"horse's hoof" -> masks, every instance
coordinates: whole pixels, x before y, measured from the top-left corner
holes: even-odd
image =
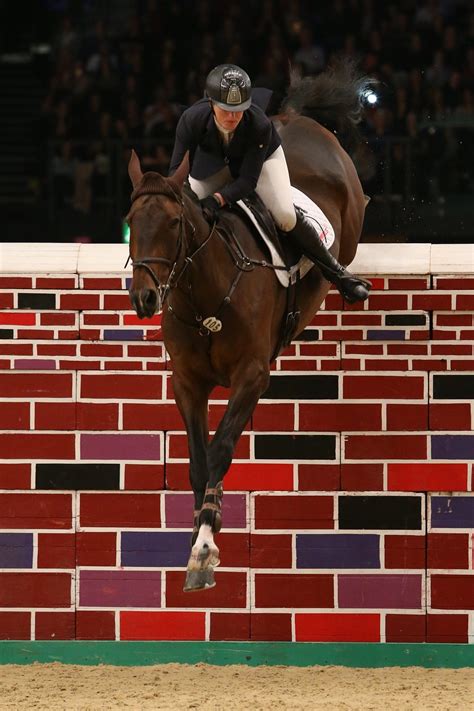
[[[203,570],[188,570],[186,576],[185,584],[183,588],[183,592],[188,592],[202,590],[211,588],[216,585],[214,577],[214,570],[211,566]]]
[[[191,551],[191,555],[188,562],[188,570],[203,570],[209,567],[217,567],[220,563],[219,554],[219,550],[216,545],[210,546],[206,543],[199,548],[197,550],[195,545]]]

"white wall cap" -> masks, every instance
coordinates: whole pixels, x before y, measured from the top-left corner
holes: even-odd
[[[431,274],[474,274],[474,244],[435,244],[431,246]]]
[[[76,274],[79,252],[81,245],[73,243],[0,243],[0,273],[21,274],[42,274],[46,273],[57,274],[68,273]]]
[[[100,273],[128,275],[132,272],[130,264],[125,271],[124,266],[129,253],[129,248],[127,244],[82,244],[79,255],[78,270],[79,274],[86,274]]]
[[[393,243],[363,243],[358,246],[356,257],[349,267],[350,272],[361,275],[417,275],[430,273],[430,253],[431,245],[427,243],[415,244]]]

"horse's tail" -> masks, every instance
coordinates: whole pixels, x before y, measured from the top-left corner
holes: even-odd
[[[333,66],[317,76],[298,78],[292,73],[290,86],[282,107],[282,113],[294,113],[312,118],[336,134],[344,148],[350,153],[354,152],[359,144],[361,139],[357,125],[362,118],[364,97],[370,88],[376,84],[376,80],[360,73],[354,61],[349,58],[343,58],[336,61]]]

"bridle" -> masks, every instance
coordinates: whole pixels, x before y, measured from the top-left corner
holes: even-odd
[[[129,254],[124,268],[131,264],[133,270],[141,268],[146,270],[157,289],[159,301],[158,310],[162,308],[172,289],[176,288],[187,268],[191,265],[194,258],[207,244],[215,232],[215,222],[208,236],[191,254],[187,254],[189,245],[187,239],[185,224],[190,227],[193,240],[196,231],[195,227],[186,215],[184,200],[171,188],[176,200],[181,206],[181,211],[179,217],[179,229],[176,253],[173,260],[162,257],[145,257],[139,260],[133,260]],[[162,264],[168,267],[170,271],[166,284],[162,284],[151,267],[152,264]],[[164,192],[144,186],[132,193],[132,206],[136,199],[144,195],[164,195]],[[184,260],[181,269],[176,273],[184,251]],[[132,218],[127,216],[128,221]]]

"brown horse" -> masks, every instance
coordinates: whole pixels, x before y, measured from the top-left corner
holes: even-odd
[[[214,568],[219,562],[219,552],[212,536],[221,528],[222,481],[230,466],[236,444],[258,401],[269,385],[270,364],[278,347],[286,311],[287,297],[273,270],[252,263],[266,258],[247,225],[237,213],[224,210],[225,231],[218,224],[211,228],[203,217],[199,204],[182,188],[187,167],[183,165],[171,179],[155,173],[142,173],[137,156],[133,151],[128,171],[133,184],[132,205],[128,218],[130,226],[130,254],[134,270],[130,291],[131,301],[139,317],[149,317],[162,307],[162,336],[172,362],[174,396],[187,430],[190,464],[190,479],[195,498],[194,527],[185,591],[214,586]],[[333,133],[311,118],[299,115],[315,101],[327,125],[350,129],[360,115],[360,94],[365,82],[344,68],[304,81],[290,91],[284,114],[279,116],[279,129],[293,184],[317,203],[333,225],[336,239],[331,251],[347,266],[354,258],[361,232],[366,201],[354,164]],[[318,310],[331,286],[314,266],[297,288],[297,301],[300,312],[298,331],[303,330]],[[213,388],[218,385],[231,389],[228,406],[213,438],[209,440],[208,401]],[[241,259],[229,241],[230,231],[235,234],[247,260]],[[213,333],[212,318],[222,322],[222,329]]]

